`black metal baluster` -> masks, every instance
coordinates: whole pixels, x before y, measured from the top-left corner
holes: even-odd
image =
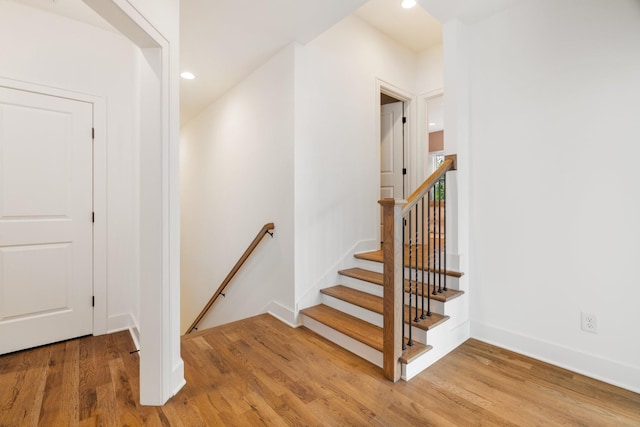
[[[404,324],[405,320],[404,305],[404,293],[405,271],[404,267],[405,261],[405,250],[404,252],[405,242],[406,220],[407,219],[403,218],[402,239],[402,267],[403,265],[402,272],[402,303],[403,307],[401,307],[402,313],[402,350],[406,350],[408,348],[405,344],[405,333]]]
[[[425,231],[424,224],[425,211],[424,210],[424,202],[425,196],[421,200],[421,228],[422,232],[421,237],[421,304],[422,308],[421,319],[425,320],[428,315],[425,312],[424,304],[425,300],[425,294],[424,287],[425,289],[424,273],[425,269],[424,256],[425,251],[424,240]],[[430,307],[428,306],[427,310],[429,311]]]
[[[408,262],[409,270],[409,296],[408,294],[409,302],[409,316],[408,341],[407,346],[413,346],[412,335],[411,320],[412,298],[412,278],[411,274],[412,258],[412,213],[410,209],[408,216],[408,225],[409,247],[409,264]],[[404,302],[401,308],[401,309],[404,314]],[[405,264],[403,264],[403,272],[405,269]],[[404,288],[404,280],[403,282],[403,290]],[[403,321],[403,329],[405,325]]]
[[[414,275],[415,281],[414,279],[415,293],[414,291],[415,299],[415,313],[414,322],[418,324],[420,320],[418,314],[418,241],[419,227],[418,223],[419,209],[417,203],[415,206],[415,264]]]
[[[438,235],[438,293],[442,293],[442,265],[441,236],[442,232],[441,228],[442,224],[441,205],[441,177],[437,182],[437,187],[438,199],[437,204],[438,220],[437,224],[438,230],[437,237]]]
[[[433,241],[432,246],[433,249],[432,258],[430,265],[430,275],[433,275],[433,289],[432,294],[437,296],[436,277],[436,253],[437,249],[436,238],[437,227],[436,204],[437,193],[436,190],[436,185],[434,185],[433,190],[433,199],[429,201],[432,205],[433,216],[432,219]],[[431,239],[431,232],[430,234],[430,241]]]
[[[444,283],[444,288],[442,289],[446,292],[448,290],[447,285],[447,273],[446,275],[447,267],[447,247],[446,242],[447,238],[446,221],[446,208],[447,204],[446,189],[446,173],[443,177],[443,226],[444,230],[443,241],[443,258],[444,256],[443,263],[444,275],[443,279]]]

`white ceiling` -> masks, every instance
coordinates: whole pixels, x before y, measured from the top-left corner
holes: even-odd
[[[181,19],[181,34],[180,49],[182,71],[189,70],[197,76],[195,80],[181,82],[181,114],[183,123],[190,119],[283,47],[295,41],[305,44],[362,4],[364,0],[183,0],[180,5]]]
[[[295,41],[303,44],[308,42],[362,5],[355,14],[413,51],[418,52],[442,42],[441,25],[420,7],[407,10],[400,8],[400,0],[258,0],[181,0],[181,68],[195,73],[196,80],[181,80],[181,108],[182,124],[191,119],[209,104],[283,47]]]
[[[305,44],[349,14],[354,12],[359,17],[416,53],[442,42],[442,30],[440,24],[419,6],[408,10],[400,8],[400,0],[181,0],[181,68],[192,72],[197,76],[195,80],[181,80],[181,98],[180,103],[182,124],[191,119],[214,100],[236,84],[280,49],[295,41]],[[36,7],[115,32],[110,25],[80,0],[12,0],[20,3]]]
[[[440,23],[419,6],[409,9],[402,9],[399,0],[369,0],[354,13],[359,17],[388,36],[416,53],[442,43],[442,27]]]

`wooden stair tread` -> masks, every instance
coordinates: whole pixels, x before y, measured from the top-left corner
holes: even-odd
[[[383,313],[383,298],[341,285],[337,285],[332,287],[321,289],[321,293],[341,300],[382,315]],[[449,319],[449,316],[445,316],[432,312],[431,316],[428,316],[416,323],[412,325],[425,331],[433,328]],[[405,304],[405,323],[409,324],[409,319],[415,318],[415,306],[413,309],[413,314],[410,314],[410,307]]]
[[[418,357],[427,352],[431,350],[433,347],[429,345],[425,345],[414,340],[412,346],[407,345],[405,350],[402,353],[401,357],[399,358],[400,362],[404,364],[408,364]],[[405,345],[409,341],[405,338]]]
[[[383,284],[383,277],[382,273],[374,272],[360,268],[352,268],[339,271],[339,274],[345,276],[365,281],[382,286]]]
[[[324,294],[344,301],[379,314],[383,314],[383,307],[382,298],[374,295],[341,285],[337,285],[327,288],[321,289],[320,292]]]
[[[302,314],[311,318],[348,336],[381,352],[383,351],[383,333],[382,329],[370,323],[352,316],[328,306],[321,304],[300,310]]]
[[[321,304],[301,310],[301,313],[377,350],[383,352],[383,339],[382,328],[377,327],[367,322],[325,305]],[[432,349],[432,346],[423,344],[414,340],[413,345],[408,347],[402,353],[399,359],[401,363],[408,364],[417,357]],[[405,344],[408,342],[405,337]]]
[[[433,293],[434,285],[430,285],[428,291],[430,294],[432,300],[443,302],[447,302],[452,300],[464,294],[464,291],[455,290],[451,289],[447,289],[446,291],[438,292],[434,295]],[[419,283],[417,295],[421,297],[422,295],[422,287]],[[409,284],[408,280],[405,280],[405,292],[409,292]],[[414,283],[412,291],[415,291],[415,285]],[[425,284],[425,288],[427,287]]]
[[[354,255],[356,259],[361,259],[376,262],[383,263],[383,251],[381,250],[359,253]],[[446,275],[459,278],[463,275],[463,273],[451,270],[430,269],[428,268],[423,271],[431,271],[435,273],[439,273],[444,272]],[[408,254],[408,250],[409,249],[405,248],[405,267],[409,267]],[[418,269],[422,269],[422,264],[420,256],[418,256]]]
[[[348,269],[339,271],[339,274],[345,276],[369,282],[381,286],[383,285],[383,274],[359,268]],[[462,295],[465,292],[457,290],[449,289],[435,295],[431,294],[431,299],[442,302],[446,302]],[[405,279],[405,291],[408,292],[409,284],[409,280]],[[421,295],[421,285],[418,294]],[[433,291],[433,284],[429,290]]]

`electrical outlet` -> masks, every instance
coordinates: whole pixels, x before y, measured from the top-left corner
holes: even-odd
[[[595,314],[581,312],[581,329],[584,331],[596,334],[597,332],[597,318]]]

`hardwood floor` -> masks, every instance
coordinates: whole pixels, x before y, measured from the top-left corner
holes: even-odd
[[[543,425],[640,426],[640,395],[471,339],[410,382],[391,383],[383,378],[381,370],[305,329],[292,329],[267,314],[220,327],[195,333],[183,339],[182,351],[187,385],[163,407],[142,407],[136,403],[138,394],[138,356],[127,332],[97,337],[87,337],[7,355],[0,356],[0,426],[194,426],[214,425],[247,426],[265,425],[334,426],[342,425],[409,426]]]

